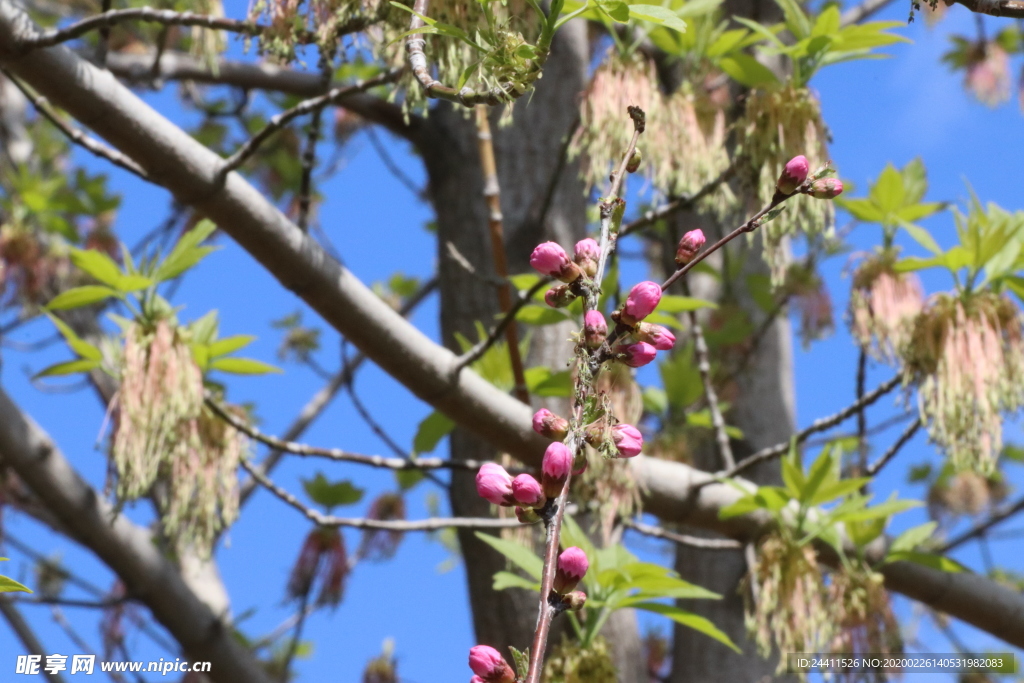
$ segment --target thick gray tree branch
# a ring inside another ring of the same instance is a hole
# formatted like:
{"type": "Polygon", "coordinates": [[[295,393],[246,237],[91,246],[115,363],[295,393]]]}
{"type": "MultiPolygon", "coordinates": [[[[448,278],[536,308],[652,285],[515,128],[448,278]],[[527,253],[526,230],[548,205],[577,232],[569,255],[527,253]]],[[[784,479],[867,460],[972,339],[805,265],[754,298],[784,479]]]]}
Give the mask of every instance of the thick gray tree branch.
{"type": "MultiPolygon", "coordinates": [[[[237,173],[230,174],[220,189],[214,182],[221,159],[143,102],[114,78],[61,46],[18,56],[0,51],[1,63],[118,149],[141,162],[152,180],[170,190],[179,199],[212,219],[289,289],[297,294],[364,353],[416,395],[458,423],[529,465],[539,466],[547,442],[531,430],[531,409],[467,369],[455,374],[459,358],[434,342],[385,304],[352,273],[332,259],[237,173]]],[[[947,574],[908,563],[891,563],[884,568],[887,586],[969,623],[1015,645],[1024,647],[1024,597],[983,577],[967,574],[947,574]]],[[[645,509],[665,520],[717,530],[741,541],[757,535],[767,522],[753,515],[721,522],[717,512],[740,496],[736,489],[686,465],[637,456],[631,462],[644,495],[645,509]]],[[[37,29],[10,0],[0,0],[0,46],[12,45],[16,35],[33,34],[37,29]]],[[[192,643],[197,630],[183,634],[192,643]]]]}
{"type": "Polygon", "coordinates": [[[176,569],[152,542],[149,532],[137,526],[122,515],[116,515],[110,505],[77,474],[46,433],[28,417],[0,389],[0,457],[55,515],[72,538],[93,552],[122,579],[128,594],[144,603],[194,661],[211,661],[211,678],[218,683],[271,683],[260,665],[232,636],[227,626],[187,586],[176,569]]]}

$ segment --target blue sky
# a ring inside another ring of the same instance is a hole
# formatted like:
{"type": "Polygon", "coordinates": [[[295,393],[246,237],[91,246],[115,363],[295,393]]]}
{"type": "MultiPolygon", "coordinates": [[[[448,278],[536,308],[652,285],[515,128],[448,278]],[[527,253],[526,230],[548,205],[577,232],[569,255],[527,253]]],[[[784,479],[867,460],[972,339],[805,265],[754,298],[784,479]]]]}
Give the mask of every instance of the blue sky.
{"type": "MultiPolygon", "coordinates": [[[[899,166],[920,155],[929,169],[929,200],[964,200],[968,181],[982,200],[1021,209],[1020,155],[1024,147],[1024,126],[1015,101],[992,111],[973,100],[937,58],[947,49],[947,32],[973,33],[974,16],[957,6],[937,28],[929,30],[921,20],[899,30],[915,42],[890,48],[893,59],[851,63],[828,69],[813,81],[834,138],[831,152],[841,175],[864,188],[889,160],[899,166]]],[[[408,535],[392,562],[359,566],[349,580],[345,599],[335,612],[320,612],[310,619],[304,636],[316,642],[311,656],[297,663],[302,680],[356,681],[366,661],[379,653],[384,638],[394,638],[402,680],[414,683],[469,679],[465,653],[473,643],[461,566],[440,573],[449,551],[421,534],[408,535]]],[[[435,240],[423,227],[432,213],[389,174],[364,135],[351,142],[342,172],[321,190],[327,199],[319,209],[322,225],[349,268],[367,283],[385,279],[396,271],[427,278],[434,268],[435,240]]],[[[259,606],[244,626],[255,636],[271,630],[292,611],[283,601],[286,579],[309,525],[298,513],[261,491],[228,534],[218,556],[236,615],[259,606]]],[[[316,324],[316,316],[228,239],[220,237],[220,249],[186,279],[174,298],[188,321],[214,308],[221,312],[221,334],[254,334],[260,337],[244,354],[273,363],[281,334],[269,322],[300,309],[306,324],[316,324]]],[[[96,447],[104,412],[92,393],[52,394],[33,389],[26,377],[69,353],[60,345],[32,355],[5,348],[1,375],[4,387],[55,439],[75,466],[99,489],[104,485],[105,459],[96,447]]],[[[798,412],[802,426],[852,401],[857,353],[841,322],[835,336],[796,353],[798,412]]],[[[280,434],[323,382],[307,369],[287,363],[284,374],[230,380],[230,398],[235,402],[256,401],[264,430],[280,434]]],[[[357,392],[397,442],[410,445],[418,422],[431,410],[378,369],[367,364],[357,377],[357,392]]],[[[169,195],[79,152],[75,158],[90,169],[107,171],[124,200],[116,228],[129,244],[163,220],[169,195]]],[[[368,453],[386,453],[384,444],[367,429],[344,396],[339,396],[303,440],[368,453]]],[[[5,513],[6,529],[44,553],[63,547],[65,564],[105,588],[112,577],[90,553],[65,544],[23,517],[5,513]]],[[[375,470],[291,459],[275,471],[275,480],[293,491],[320,466],[331,478],[351,477],[372,496],[393,487],[392,475],[375,470]]],[[[904,483],[908,464],[938,460],[935,450],[919,435],[878,482],[880,496],[897,489],[903,497],[922,497],[924,492],[904,483]]],[[[80,652],[51,621],[47,607],[23,608],[49,651],[71,655],[80,652]]],[[[843,258],[823,266],[838,316],[845,309],[849,282],[842,277],[843,258]]],[[[405,144],[382,134],[386,146],[407,175],[422,183],[424,172],[405,144]]],[[[422,483],[407,499],[410,518],[427,516],[427,495],[445,496],[438,488],[422,483]]],[[[145,97],[174,120],[193,122],[176,104],[173,85],[163,93],[145,97]]],[[[432,298],[417,310],[413,322],[437,338],[437,304],[432,298]]],[[[954,240],[952,217],[945,213],[925,223],[944,247],[954,240]]],[[[134,657],[141,660],[168,656],[136,633],[128,642],[134,657]]],[[[868,249],[880,239],[877,226],[861,226],[850,237],[857,249],[868,249]]],[[[322,364],[336,368],[337,335],[324,326],[322,364]]],[[[645,539],[633,547],[650,560],[671,561],[667,548],[645,539]]],[[[28,324],[11,338],[27,343],[51,335],[48,324],[28,324]]],[[[993,543],[997,563],[1020,567],[1011,554],[1016,542],[993,543]]],[[[87,640],[99,648],[93,617],[73,618],[87,640]]],[[[922,628],[922,638],[938,653],[951,649],[932,629],[922,628]]],[[[914,511],[895,520],[894,531],[925,521],[924,512],[914,511]]],[[[971,628],[961,628],[959,633],[970,646],[984,647],[990,641],[971,628]]],[[[868,413],[876,423],[898,408],[887,398],[868,413]]],[[[7,629],[0,627],[0,652],[22,652],[7,629]]],[[[905,20],[907,7],[902,2],[889,7],[881,18],[905,20]]],[[[872,367],[868,386],[892,376],[890,368],[872,367]]],[[[5,570],[22,577],[27,565],[14,561],[5,570]]],[[[929,275],[925,280],[931,291],[949,284],[929,275]]],[[[965,550],[962,560],[979,568],[975,550],[965,550]]],[[[898,434],[899,428],[877,440],[881,450],[898,434]]],[[[921,675],[915,681],[950,680],[948,676],[921,675]]],[[[128,512],[140,522],[148,519],[141,507],[128,512]]],[[[245,9],[238,1],[227,5],[234,17],[245,9]]],[[[350,549],[359,542],[356,533],[345,532],[350,549]]],[[[910,604],[899,601],[901,615],[910,616],[910,604]]],[[[988,19],[990,34],[1001,21],[988,19]]]]}

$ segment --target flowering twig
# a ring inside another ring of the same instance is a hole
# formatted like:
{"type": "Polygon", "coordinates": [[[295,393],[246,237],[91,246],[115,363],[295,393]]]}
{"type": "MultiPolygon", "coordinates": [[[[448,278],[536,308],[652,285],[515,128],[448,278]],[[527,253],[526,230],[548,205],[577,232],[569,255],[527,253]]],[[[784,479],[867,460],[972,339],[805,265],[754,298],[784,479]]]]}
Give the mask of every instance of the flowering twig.
{"type": "Polygon", "coordinates": [[[38,95],[32,91],[20,80],[5,69],[0,68],[1,72],[29,99],[38,112],[53,124],[70,140],[98,157],[105,159],[143,179],[148,179],[148,173],[132,159],[121,152],[108,146],[89,136],[80,130],[64,122],[49,104],[47,98],[38,95]]]}
{"type": "Polygon", "coordinates": [[[239,167],[257,151],[261,144],[295,118],[318,110],[343,100],[347,97],[357,94],[378,86],[393,82],[400,77],[402,70],[398,69],[384,72],[374,77],[346,86],[335,87],[323,95],[305,100],[297,105],[272,117],[267,125],[241,146],[235,153],[225,159],[218,172],[218,180],[223,181],[227,174],[239,167]]]}
{"type": "MultiPolygon", "coordinates": [[[[500,280],[497,290],[500,309],[507,319],[513,304],[510,284],[507,279],[509,274],[505,247],[499,183],[491,130],[486,106],[478,105],[476,112],[476,119],[478,148],[484,180],[484,194],[488,209],[488,225],[492,251],[492,257],[496,275],[500,280]]],[[[504,327],[514,384],[514,393],[521,402],[529,405],[529,394],[526,384],[522,357],[520,352],[517,325],[509,323],[504,327]]]]}
{"type": "Polygon", "coordinates": [[[619,237],[623,237],[653,224],[660,220],[669,216],[678,211],[689,209],[699,201],[713,192],[723,183],[727,181],[734,176],[739,163],[735,160],[715,178],[707,183],[696,192],[690,195],[674,199],[658,207],[653,208],[645,212],[638,218],[624,225],[619,233],[619,237]]]}
{"type": "MultiPolygon", "coordinates": [[[[179,12],[142,7],[107,11],[79,21],[61,29],[51,29],[19,41],[16,48],[21,51],[49,47],[75,39],[97,29],[103,30],[128,21],[138,21],[161,24],[165,26],[191,26],[219,30],[251,36],[261,35],[273,27],[258,23],[190,12],[179,12]]],[[[358,16],[334,30],[334,35],[344,35],[361,31],[369,25],[370,21],[367,17],[358,16]]],[[[317,41],[316,32],[301,30],[294,37],[299,44],[309,44],[317,41]]]]}
{"type": "Polygon", "coordinates": [[[895,457],[899,451],[916,433],[922,426],[922,422],[919,417],[910,424],[907,427],[894,444],[876,461],[866,468],[865,472],[866,476],[873,477],[895,457]]]}
{"type": "Polygon", "coordinates": [[[460,356],[456,365],[456,371],[463,369],[481,358],[503,335],[523,306],[530,302],[537,293],[551,282],[550,278],[542,278],[515,301],[507,311],[502,319],[488,335],[485,339],[479,342],[460,356]]]}
{"type": "MultiPolygon", "coordinates": [[[[899,386],[902,380],[902,375],[896,375],[859,400],[835,414],[815,420],[810,426],[793,435],[796,445],[802,444],[811,435],[831,428],[875,403],[880,398],[889,393],[899,386]]],[[[755,465],[787,453],[790,447],[790,440],[776,445],[765,448],[744,459],[731,468],[720,473],[721,477],[728,478],[746,470],[755,465]]]]}
{"type": "Polygon", "coordinates": [[[456,461],[437,458],[422,458],[412,459],[401,457],[388,457],[355,453],[340,449],[317,447],[285,440],[264,433],[225,410],[212,397],[206,396],[206,404],[216,415],[240,432],[251,438],[277,450],[297,455],[320,457],[341,462],[349,462],[398,471],[409,470],[455,469],[476,471],[483,463],[476,461],[456,461]]]}
{"type": "Polygon", "coordinates": [[[621,524],[626,527],[648,536],[669,540],[677,544],[700,549],[714,549],[733,550],[742,548],[744,544],[732,539],[717,539],[700,537],[668,531],[660,527],[646,524],[629,519],[622,519],[621,524]]]}
{"type": "Polygon", "coordinates": [[[305,505],[292,494],[275,483],[268,477],[260,472],[248,461],[242,460],[241,465],[258,483],[284,502],[296,509],[315,524],[325,527],[343,527],[403,532],[429,532],[447,528],[496,529],[521,526],[517,519],[475,518],[462,517],[452,518],[433,518],[421,520],[379,520],[363,518],[344,518],[324,514],[305,505]]]}

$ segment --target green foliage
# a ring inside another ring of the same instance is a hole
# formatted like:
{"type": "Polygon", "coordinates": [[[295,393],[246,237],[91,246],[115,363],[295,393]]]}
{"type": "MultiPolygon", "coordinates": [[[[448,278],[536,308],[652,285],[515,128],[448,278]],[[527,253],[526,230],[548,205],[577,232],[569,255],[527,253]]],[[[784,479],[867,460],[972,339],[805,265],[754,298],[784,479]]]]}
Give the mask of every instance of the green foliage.
{"type": "MultiPolygon", "coordinates": [[[[504,391],[509,391],[514,388],[515,383],[507,343],[504,339],[500,339],[490,346],[482,356],[471,364],[471,368],[480,376],[504,391]]],[[[475,346],[466,336],[456,332],[454,336],[465,353],[475,346]]],[[[477,322],[475,326],[479,341],[487,339],[488,333],[481,323],[477,322]]],[[[529,347],[529,337],[520,342],[520,357],[526,357],[529,347]]]]}
{"type": "MultiPolygon", "coordinates": [[[[859,221],[882,224],[886,246],[891,245],[897,228],[914,223],[946,208],[944,203],[922,201],[927,190],[926,170],[920,159],[915,159],[898,171],[889,163],[870,187],[868,196],[863,198],[835,198],[835,202],[859,221]]],[[[916,229],[912,224],[909,230],[916,229]]]]}
{"type": "Polygon", "coordinates": [[[416,455],[432,452],[441,440],[455,429],[455,423],[441,412],[433,411],[419,423],[413,442],[413,450],[416,455]]]}
{"type": "MultiPolygon", "coordinates": [[[[8,577],[0,575],[0,593],[13,592],[20,592],[33,593],[33,591],[20,583],[8,577]]],[[[0,557],[0,561],[5,561],[9,558],[0,557]]]]}
{"type": "Polygon", "coordinates": [[[204,374],[215,369],[228,373],[250,375],[273,373],[281,373],[280,369],[258,360],[229,356],[234,352],[243,348],[253,342],[256,338],[250,335],[236,335],[220,339],[218,335],[218,314],[215,309],[193,322],[188,328],[191,333],[192,339],[190,346],[193,357],[204,374]]]}
{"type": "Polygon", "coordinates": [[[524,370],[528,390],[531,394],[541,397],[568,397],[572,395],[572,375],[569,370],[554,372],[546,366],[538,366],[524,370]]]}
{"type": "Polygon", "coordinates": [[[304,489],[309,498],[315,503],[321,506],[328,512],[335,507],[355,504],[362,500],[365,490],[354,486],[350,480],[329,481],[319,470],[314,478],[301,480],[304,489]]]}

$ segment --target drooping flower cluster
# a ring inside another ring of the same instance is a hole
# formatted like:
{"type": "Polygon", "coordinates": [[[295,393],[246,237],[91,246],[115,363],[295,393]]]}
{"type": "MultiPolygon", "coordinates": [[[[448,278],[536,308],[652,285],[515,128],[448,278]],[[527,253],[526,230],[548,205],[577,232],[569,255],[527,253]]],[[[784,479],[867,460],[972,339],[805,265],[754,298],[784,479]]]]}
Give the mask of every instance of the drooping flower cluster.
{"type": "Polygon", "coordinates": [[[932,298],[916,318],[906,345],[900,351],[901,359],[910,378],[917,384],[920,409],[932,439],[944,447],[956,471],[972,469],[986,475],[992,472],[1002,445],[1002,413],[1018,411],[1024,404],[1024,328],[1019,312],[1007,298],[993,292],[982,291],[957,295],[940,294],[932,298]]]}
{"type": "Polygon", "coordinates": [[[894,266],[898,252],[889,249],[865,259],[854,273],[850,304],[851,331],[859,344],[881,360],[894,360],[906,344],[915,318],[925,303],[919,279],[912,273],[897,273],[894,266]]]}
{"type": "MultiPolygon", "coordinates": [[[[688,81],[668,98],[661,93],[654,64],[640,53],[625,57],[613,51],[609,53],[595,72],[581,102],[581,125],[572,141],[571,154],[582,154],[582,175],[588,187],[598,186],[605,181],[610,170],[618,163],[632,133],[632,128],[621,116],[628,106],[638,106],[644,110],[649,120],[659,122],[646,131],[642,165],[657,188],[668,196],[692,193],[712,180],[727,167],[725,112],[721,103],[713,99],[704,87],[693,87],[688,81]]],[[[724,183],[710,199],[719,211],[733,203],[734,198],[724,183]]]]}
{"type": "Polygon", "coordinates": [[[316,602],[320,605],[328,605],[335,607],[340,603],[344,593],[344,586],[350,567],[343,535],[337,528],[325,528],[317,527],[307,534],[289,579],[287,591],[289,598],[306,600],[318,578],[320,582],[320,591],[316,602]]]}
{"type": "MultiPolygon", "coordinates": [[[[402,531],[375,529],[365,529],[358,551],[358,558],[374,561],[387,560],[394,556],[403,537],[402,531]]],[[[393,492],[385,492],[378,496],[371,504],[367,514],[368,519],[380,521],[387,521],[404,520],[406,516],[404,499],[401,494],[393,492]]]]}
{"type": "Polygon", "coordinates": [[[828,599],[836,631],[829,648],[832,652],[861,654],[876,653],[887,655],[903,653],[903,645],[898,623],[892,610],[888,592],[884,586],[884,576],[856,563],[852,567],[832,573],[828,593],[828,599]]]}
{"type": "Polygon", "coordinates": [[[161,509],[165,533],[182,545],[191,545],[206,554],[218,532],[233,522],[237,514],[237,468],[247,446],[245,438],[214,415],[204,406],[202,377],[180,328],[165,320],[151,328],[135,323],[127,329],[120,376],[121,384],[114,402],[116,427],[111,441],[111,455],[117,475],[117,495],[120,500],[133,500],[145,494],[159,477],[167,482],[168,491],[161,509]]]}

